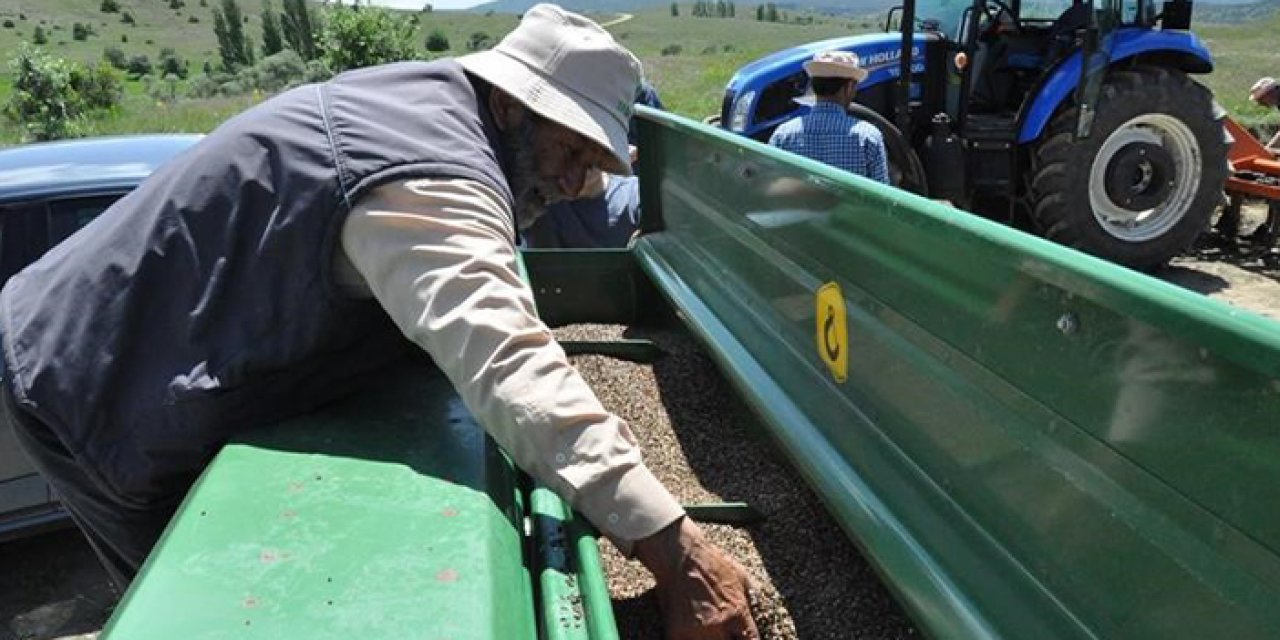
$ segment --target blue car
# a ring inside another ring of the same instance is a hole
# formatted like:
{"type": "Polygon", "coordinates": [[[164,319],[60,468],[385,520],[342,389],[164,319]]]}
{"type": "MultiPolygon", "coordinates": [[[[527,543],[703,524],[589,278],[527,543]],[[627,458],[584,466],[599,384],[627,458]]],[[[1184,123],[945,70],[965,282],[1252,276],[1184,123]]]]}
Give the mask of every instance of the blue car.
{"type": "MultiPolygon", "coordinates": [[[[86,139],[28,145],[0,150],[0,284],[87,223],[136,186],[163,163],[193,145],[201,135],[152,135],[86,139]]],[[[0,542],[66,524],[68,520],[55,495],[17,445],[9,425],[0,425],[0,542]]]]}

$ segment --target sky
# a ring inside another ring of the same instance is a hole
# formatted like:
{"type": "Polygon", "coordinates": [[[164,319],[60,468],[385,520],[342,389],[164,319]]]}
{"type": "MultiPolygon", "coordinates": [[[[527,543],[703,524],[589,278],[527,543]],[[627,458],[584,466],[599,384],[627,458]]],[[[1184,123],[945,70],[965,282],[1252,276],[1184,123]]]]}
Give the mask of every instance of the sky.
{"type": "Polygon", "coordinates": [[[487,0],[372,0],[371,4],[381,6],[403,9],[420,10],[428,1],[436,9],[463,9],[479,4],[487,0]]]}

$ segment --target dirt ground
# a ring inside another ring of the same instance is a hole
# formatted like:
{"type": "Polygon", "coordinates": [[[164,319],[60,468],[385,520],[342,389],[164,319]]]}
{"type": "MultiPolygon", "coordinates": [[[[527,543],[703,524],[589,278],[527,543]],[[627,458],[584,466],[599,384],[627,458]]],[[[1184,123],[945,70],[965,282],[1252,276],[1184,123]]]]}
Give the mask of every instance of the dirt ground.
{"type": "MultiPolygon", "coordinates": [[[[68,529],[0,545],[0,640],[41,640],[52,639],[93,640],[119,598],[76,529],[68,529]]],[[[1155,275],[1160,278],[1280,322],[1280,248],[1263,246],[1243,238],[1228,238],[1217,232],[1207,234],[1192,251],[1155,275]]],[[[1266,217],[1265,207],[1247,204],[1242,211],[1241,236],[1246,236],[1266,217]]]]}

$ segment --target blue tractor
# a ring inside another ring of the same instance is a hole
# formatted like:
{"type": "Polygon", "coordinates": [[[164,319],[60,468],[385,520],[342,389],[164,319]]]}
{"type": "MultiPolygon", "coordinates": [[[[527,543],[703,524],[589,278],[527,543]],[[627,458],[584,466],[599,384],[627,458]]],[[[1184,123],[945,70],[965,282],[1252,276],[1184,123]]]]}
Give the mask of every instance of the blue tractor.
{"type": "Polygon", "coordinates": [[[1147,270],[1159,267],[1193,243],[1222,199],[1229,142],[1222,125],[1223,112],[1207,89],[1187,76],[1211,72],[1214,62],[1202,42],[1190,31],[1192,1],[1170,0],[1158,8],[1149,0],[910,0],[890,10],[882,33],[837,38],[777,52],[743,67],[728,84],[719,121],[729,130],[764,141],[780,123],[804,112],[808,80],[801,64],[822,49],[855,51],[870,72],[850,110],[884,132],[893,181],[899,186],[1041,234],[1045,237],[1130,267],[1147,270]]]}

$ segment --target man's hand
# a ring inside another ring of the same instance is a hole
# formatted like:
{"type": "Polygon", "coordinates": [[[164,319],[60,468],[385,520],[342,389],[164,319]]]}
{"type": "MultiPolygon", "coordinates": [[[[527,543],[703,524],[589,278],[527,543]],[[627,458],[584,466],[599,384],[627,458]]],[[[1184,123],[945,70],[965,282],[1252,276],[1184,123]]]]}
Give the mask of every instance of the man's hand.
{"type": "Polygon", "coordinates": [[[656,577],[658,601],[663,613],[667,637],[673,640],[759,639],[759,635],[752,618],[749,603],[749,579],[744,569],[706,539],[700,528],[686,516],[654,535],[635,543],[634,554],[656,577]]]}

